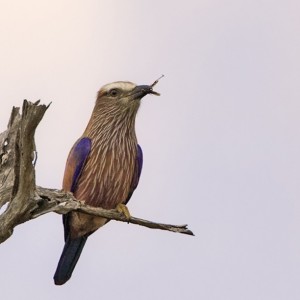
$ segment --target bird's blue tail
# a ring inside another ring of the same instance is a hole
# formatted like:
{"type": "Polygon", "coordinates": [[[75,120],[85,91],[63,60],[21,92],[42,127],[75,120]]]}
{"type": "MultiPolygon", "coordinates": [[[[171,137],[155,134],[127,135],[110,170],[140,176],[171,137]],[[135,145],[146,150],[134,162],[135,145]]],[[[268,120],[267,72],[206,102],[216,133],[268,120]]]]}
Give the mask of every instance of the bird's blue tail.
{"type": "Polygon", "coordinates": [[[83,248],[87,240],[88,236],[87,235],[85,236],[74,239],[71,239],[68,237],[65,243],[65,245],[58,264],[54,277],[54,281],[56,285],[62,285],[70,279],[73,271],[81,254],[83,248]]]}

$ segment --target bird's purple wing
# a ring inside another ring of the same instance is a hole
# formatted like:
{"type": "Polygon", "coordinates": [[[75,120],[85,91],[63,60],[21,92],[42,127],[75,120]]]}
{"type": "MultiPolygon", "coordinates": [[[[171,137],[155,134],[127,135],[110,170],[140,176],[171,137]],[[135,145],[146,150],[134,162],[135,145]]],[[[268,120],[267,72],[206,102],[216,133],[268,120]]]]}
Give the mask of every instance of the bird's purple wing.
{"type": "Polygon", "coordinates": [[[81,174],[85,164],[87,158],[90,152],[91,148],[91,140],[88,138],[80,138],[75,144],[71,150],[68,157],[65,170],[63,182],[63,189],[67,191],[71,191],[73,194],[76,190],[78,180],[81,174]]]}
{"type": "MultiPolygon", "coordinates": [[[[91,150],[91,140],[88,138],[80,138],[75,144],[71,150],[67,160],[64,176],[63,183],[63,190],[69,191],[73,193],[76,191],[77,185],[79,179],[83,169],[86,161],[91,150]]],[[[68,222],[69,214],[63,215],[63,219],[65,239],[66,240],[69,233],[69,226],[68,222]]]]}
{"type": "Polygon", "coordinates": [[[131,185],[129,194],[125,202],[125,205],[129,201],[134,191],[138,185],[142,169],[143,163],[143,153],[141,148],[140,145],[137,145],[137,153],[135,163],[135,168],[133,177],[131,185]]]}

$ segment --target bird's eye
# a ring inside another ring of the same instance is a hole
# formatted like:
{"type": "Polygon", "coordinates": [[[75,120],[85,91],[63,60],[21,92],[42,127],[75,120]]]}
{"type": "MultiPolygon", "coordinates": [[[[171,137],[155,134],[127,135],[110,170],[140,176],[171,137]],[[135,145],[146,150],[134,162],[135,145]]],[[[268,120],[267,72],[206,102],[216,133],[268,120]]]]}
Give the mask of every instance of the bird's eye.
{"type": "Polygon", "coordinates": [[[109,95],[113,97],[115,97],[119,95],[119,90],[115,89],[113,89],[109,91],[109,95]]]}

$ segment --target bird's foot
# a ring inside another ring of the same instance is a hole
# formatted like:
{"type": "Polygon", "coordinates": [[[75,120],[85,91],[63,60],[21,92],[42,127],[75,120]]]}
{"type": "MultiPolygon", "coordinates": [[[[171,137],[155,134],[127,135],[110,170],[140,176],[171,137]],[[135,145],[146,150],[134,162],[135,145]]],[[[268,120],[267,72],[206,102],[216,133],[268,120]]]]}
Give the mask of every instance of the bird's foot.
{"type": "Polygon", "coordinates": [[[128,207],[124,204],[120,203],[121,204],[118,204],[116,208],[118,212],[122,214],[126,217],[127,221],[129,221],[131,217],[128,207]]]}

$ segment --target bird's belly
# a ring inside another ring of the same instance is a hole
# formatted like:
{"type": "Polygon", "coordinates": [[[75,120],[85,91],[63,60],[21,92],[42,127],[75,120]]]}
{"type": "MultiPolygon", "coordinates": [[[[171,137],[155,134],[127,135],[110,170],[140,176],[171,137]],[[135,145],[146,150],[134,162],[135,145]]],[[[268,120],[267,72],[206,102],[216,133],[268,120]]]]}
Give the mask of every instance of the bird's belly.
{"type": "Polygon", "coordinates": [[[95,231],[105,224],[106,224],[108,220],[104,218],[91,215],[79,212],[72,212],[70,216],[70,234],[71,238],[77,238],[85,235],[89,233],[89,234],[95,231]]]}
{"type": "Polygon", "coordinates": [[[134,166],[135,150],[131,155],[123,152],[118,155],[112,155],[112,151],[101,156],[98,156],[98,160],[89,159],[80,177],[77,188],[74,194],[76,198],[92,206],[105,208],[106,209],[113,209],[120,203],[125,202],[129,194],[134,172],[134,166]]]}
{"type": "MultiPolygon", "coordinates": [[[[78,200],[82,201],[91,206],[100,207],[107,209],[114,209],[120,203],[124,203],[127,199],[129,194],[134,172],[134,160],[129,154],[121,157],[113,157],[106,155],[104,160],[88,160],[84,169],[81,175],[76,189],[74,195],[78,200]]],[[[70,233],[72,237],[78,237],[93,232],[106,223],[107,219],[77,212],[72,212],[70,222],[70,233]]]]}

